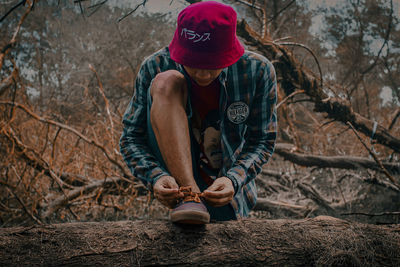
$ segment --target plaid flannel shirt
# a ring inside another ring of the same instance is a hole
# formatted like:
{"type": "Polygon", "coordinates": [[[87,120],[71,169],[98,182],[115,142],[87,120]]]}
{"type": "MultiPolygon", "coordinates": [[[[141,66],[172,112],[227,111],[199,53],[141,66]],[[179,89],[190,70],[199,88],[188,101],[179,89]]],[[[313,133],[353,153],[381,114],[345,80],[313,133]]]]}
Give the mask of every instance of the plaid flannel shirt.
{"type": "MultiPolygon", "coordinates": [[[[237,217],[245,217],[256,203],[257,193],[254,179],[261,170],[263,164],[267,162],[273,153],[277,134],[276,111],[276,92],[277,88],[274,67],[265,57],[247,50],[242,57],[234,64],[222,70],[219,79],[221,84],[220,107],[220,122],[222,155],[223,163],[218,177],[225,176],[232,180],[235,190],[235,194],[231,204],[235,211],[237,217]],[[235,103],[248,108],[244,111],[245,121],[234,122],[228,117],[227,110],[235,103]]],[[[148,145],[147,122],[147,98],[152,80],[158,73],[172,69],[180,71],[188,78],[183,66],[173,61],[170,57],[168,48],[164,48],[147,58],[142,64],[135,82],[135,93],[131,100],[123,118],[124,129],[120,141],[120,149],[126,163],[133,175],[143,181],[146,186],[151,190],[155,182],[164,175],[170,175],[167,170],[163,168],[152,153],[148,145]]],[[[190,81],[188,87],[190,92],[190,81]]]]}

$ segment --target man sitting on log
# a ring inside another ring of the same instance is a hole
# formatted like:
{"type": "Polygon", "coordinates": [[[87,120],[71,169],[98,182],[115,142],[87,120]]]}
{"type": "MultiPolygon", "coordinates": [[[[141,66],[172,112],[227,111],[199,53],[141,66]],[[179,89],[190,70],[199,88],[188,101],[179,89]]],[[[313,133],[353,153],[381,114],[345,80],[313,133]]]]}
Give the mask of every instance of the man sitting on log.
{"type": "Polygon", "coordinates": [[[169,46],[153,54],[143,62],[135,82],[135,93],[127,109],[123,119],[124,129],[120,141],[121,152],[133,175],[142,180],[161,203],[172,209],[169,217],[173,222],[199,224],[207,223],[211,220],[229,220],[247,216],[256,201],[257,192],[254,179],[273,153],[276,136],[276,81],[274,68],[270,62],[262,56],[245,50],[236,35],[237,14],[230,6],[212,1],[191,4],[179,13],[176,31],[169,46]]]}

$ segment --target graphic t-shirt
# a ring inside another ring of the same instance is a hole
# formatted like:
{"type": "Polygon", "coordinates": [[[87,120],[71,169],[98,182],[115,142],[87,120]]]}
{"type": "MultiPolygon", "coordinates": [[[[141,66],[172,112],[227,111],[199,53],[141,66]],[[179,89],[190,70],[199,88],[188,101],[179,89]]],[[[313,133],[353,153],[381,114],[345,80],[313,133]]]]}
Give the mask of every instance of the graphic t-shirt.
{"type": "Polygon", "coordinates": [[[200,151],[199,172],[204,181],[210,186],[216,177],[222,165],[221,137],[220,128],[219,104],[220,92],[220,84],[217,78],[209,85],[204,87],[197,85],[192,79],[191,101],[193,110],[192,125],[193,133],[196,140],[199,145],[200,151]]]}

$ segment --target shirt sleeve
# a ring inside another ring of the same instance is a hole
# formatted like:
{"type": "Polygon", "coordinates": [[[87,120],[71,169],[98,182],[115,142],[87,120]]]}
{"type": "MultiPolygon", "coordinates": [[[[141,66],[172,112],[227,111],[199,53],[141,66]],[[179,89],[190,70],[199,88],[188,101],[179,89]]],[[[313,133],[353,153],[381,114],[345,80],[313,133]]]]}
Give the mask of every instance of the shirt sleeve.
{"type": "Polygon", "coordinates": [[[277,85],[275,71],[273,65],[269,62],[263,62],[260,67],[257,77],[256,92],[249,116],[248,120],[248,134],[243,149],[232,166],[227,172],[226,176],[232,180],[236,193],[246,184],[255,178],[261,170],[263,164],[267,162],[273,153],[277,134],[276,104],[277,96],[277,85]]]}
{"type": "Polygon", "coordinates": [[[149,70],[146,60],[142,65],[135,81],[135,92],[127,108],[123,117],[123,132],[120,141],[120,151],[128,167],[134,176],[139,179],[151,190],[155,182],[161,177],[169,174],[160,164],[152,152],[148,144],[147,119],[147,102],[148,92],[153,78],[149,70]]]}

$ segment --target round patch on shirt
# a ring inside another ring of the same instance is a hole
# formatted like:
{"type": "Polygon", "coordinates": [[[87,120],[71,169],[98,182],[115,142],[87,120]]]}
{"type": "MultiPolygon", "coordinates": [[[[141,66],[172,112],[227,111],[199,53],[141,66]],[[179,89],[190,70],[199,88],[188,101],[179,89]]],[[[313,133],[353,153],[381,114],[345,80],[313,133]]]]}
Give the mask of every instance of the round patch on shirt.
{"type": "Polygon", "coordinates": [[[227,110],[227,116],[229,120],[233,123],[238,124],[242,123],[246,120],[249,115],[249,108],[247,104],[243,102],[239,101],[240,102],[235,102],[230,105],[227,110]]]}

